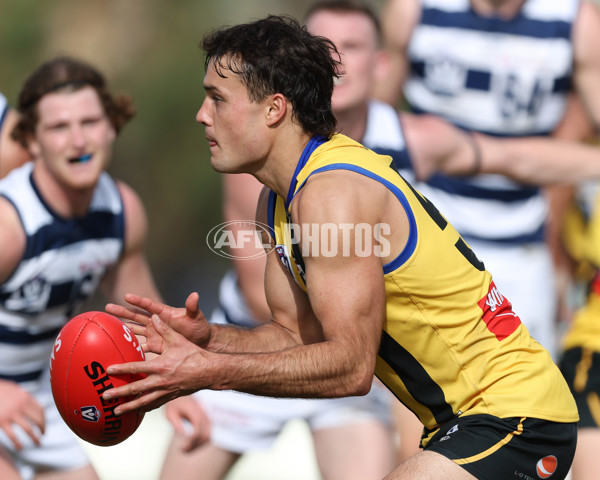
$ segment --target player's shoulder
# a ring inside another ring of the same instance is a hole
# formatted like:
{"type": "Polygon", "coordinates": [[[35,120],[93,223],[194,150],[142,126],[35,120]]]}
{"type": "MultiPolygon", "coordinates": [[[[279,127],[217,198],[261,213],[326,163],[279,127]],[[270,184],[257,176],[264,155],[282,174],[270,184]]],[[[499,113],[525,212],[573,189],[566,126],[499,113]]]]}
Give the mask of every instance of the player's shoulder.
{"type": "Polygon", "coordinates": [[[26,243],[26,234],[19,215],[14,205],[6,198],[0,195],[0,245],[2,245],[3,253],[0,257],[0,283],[4,282],[15,269],[24,254],[26,243]]]}

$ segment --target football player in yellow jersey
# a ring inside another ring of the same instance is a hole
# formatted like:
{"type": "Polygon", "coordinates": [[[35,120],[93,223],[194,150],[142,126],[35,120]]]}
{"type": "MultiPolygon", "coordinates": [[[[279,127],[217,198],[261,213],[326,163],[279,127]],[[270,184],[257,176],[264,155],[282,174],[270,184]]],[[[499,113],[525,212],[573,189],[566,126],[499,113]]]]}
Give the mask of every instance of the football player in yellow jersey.
{"type": "Polygon", "coordinates": [[[151,410],[174,398],[202,389],[233,389],[255,394],[287,397],[333,397],[364,394],[370,389],[373,373],[424,423],[423,451],[400,464],[386,479],[564,478],[569,470],[576,444],[577,407],[567,385],[547,351],[532,338],[475,254],[432,204],[409,185],[390,165],[391,157],[378,155],[335,131],[335,119],[331,110],[331,94],[340,63],[334,44],[321,37],[314,37],[291,18],[271,16],[257,21],[218,30],[206,36],[202,45],[206,53],[205,98],[196,118],[204,126],[214,169],[223,173],[250,173],[265,185],[257,211],[257,219],[271,226],[264,286],[273,320],[252,330],[209,325],[199,308],[197,292],[188,297],[185,308],[176,308],[136,295],[125,296],[132,309],[108,304],[107,311],[139,323],[135,331],[148,337],[144,349],[160,354],[155,360],[110,366],[110,375],[138,372],[147,374],[146,379],[105,392],[104,399],[135,395],[134,399],[116,408],[116,414],[135,409],[151,410]]]}

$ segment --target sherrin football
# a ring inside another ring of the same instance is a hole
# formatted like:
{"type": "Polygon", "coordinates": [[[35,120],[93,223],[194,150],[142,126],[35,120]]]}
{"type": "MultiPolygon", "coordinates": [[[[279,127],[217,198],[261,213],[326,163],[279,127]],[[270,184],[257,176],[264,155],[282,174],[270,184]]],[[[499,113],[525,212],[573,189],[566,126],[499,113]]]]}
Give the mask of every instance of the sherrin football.
{"type": "Polygon", "coordinates": [[[144,353],[138,340],[126,324],[116,317],[103,312],[91,311],[79,315],[70,320],[60,331],[55,342],[51,357],[50,368],[51,387],[55,403],[62,417],[71,430],[82,439],[90,443],[101,446],[115,445],[123,441],[134,433],[143,419],[143,413],[129,412],[118,416],[114,415],[114,407],[128,400],[123,398],[104,401],[101,394],[105,391],[144,378],[143,374],[111,376],[105,372],[109,365],[145,360],[144,353]]]}

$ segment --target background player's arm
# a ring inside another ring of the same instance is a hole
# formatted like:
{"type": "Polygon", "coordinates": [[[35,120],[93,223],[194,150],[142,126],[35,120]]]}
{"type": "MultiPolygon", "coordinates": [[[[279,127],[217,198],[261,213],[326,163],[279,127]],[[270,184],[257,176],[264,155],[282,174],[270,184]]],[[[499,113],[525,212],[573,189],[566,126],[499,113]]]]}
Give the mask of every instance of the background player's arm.
{"type": "MultiPolygon", "coordinates": [[[[257,247],[254,242],[248,241],[243,244],[243,250],[236,248],[236,254],[232,260],[235,268],[240,289],[255,319],[262,321],[270,320],[270,311],[266,301],[264,287],[264,277],[266,258],[262,247],[257,247]]],[[[248,174],[224,174],[224,221],[238,221],[247,222],[243,228],[250,228],[251,222],[255,220],[258,200],[262,186],[255,178],[248,174]]],[[[230,228],[235,239],[237,229],[244,225],[240,223],[231,223],[230,228]]]]}
{"type": "MultiPolygon", "coordinates": [[[[26,433],[38,446],[41,438],[37,431],[43,432],[45,428],[44,410],[34,397],[16,383],[11,381],[0,380],[0,427],[13,443],[16,449],[21,449],[22,445],[15,432],[16,425],[26,433]]],[[[0,196],[0,245],[2,245],[2,255],[0,255],[0,284],[4,283],[14,272],[24,254],[26,239],[25,234],[17,213],[12,204],[4,198],[0,196]]]]}
{"type": "Polygon", "coordinates": [[[106,298],[115,303],[123,303],[125,294],[131,292],[159,300],[160,295],[153,279],[144,250],[148,230],[147,217],[142,203],[138,195],[126,184],[119,182],[119,186],[124,206],[125,228],[125,241],[123,254],[117,265],[106,275],[101,284],[101,289],[106,298]]]}
{"type": "Polygon", "coordinates": [[[590,117],[593,121],[596,133],[600,133],[600,90],[598,86],[600,82],[600,50],[596,47],[600,42],[600,8],[593,0],[583,0],[581,4],[578,16],[574,24],[573,33],[574,65],[573,78],[576,90],[587,110],[590,117]]]}
{"type": "Polygon", "coordinates": [[[403,96],[402,91],[404,83],[407,77],[409,68],[407,54],[407,50],[412,32],[420,17],[420,8],[418,0],[390,0],[385,5],[381,17],[381,23],[385,50],[387,57],[389,71],[387,76],[380,78],[375,87],[374,93],[375,97],[394,106],[398,106],[403,96]]]}
{"type": "Polygon", "coordinates": [[[407,143],[418,179],[425,180],[438,170],[451,175],[471,175],[479,173],[493,173],[506,175],[520,182],[534,185],[573,184],[584,180],[600,178],[600,151],[597,147],[573,141],[547,137],[498,138],[476,133],[472,135],[458,129],[436,116],[403,114],[402,118],[407,143]]]}
{"type": "Polygon", "coordinates": [[[4,177],[12,170],[32,159],[28,151],[12,138],[10,134],[14,126],[18,120],[18,115],[16,111],[9,109],[6,114],[0,130],[0,178],[4,177]]]}

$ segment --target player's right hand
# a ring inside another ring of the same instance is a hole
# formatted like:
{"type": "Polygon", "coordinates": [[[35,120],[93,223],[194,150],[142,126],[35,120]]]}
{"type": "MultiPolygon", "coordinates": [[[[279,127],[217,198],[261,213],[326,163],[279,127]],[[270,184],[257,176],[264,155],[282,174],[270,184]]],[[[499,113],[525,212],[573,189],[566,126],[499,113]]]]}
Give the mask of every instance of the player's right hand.
{"type": "Polygon", "coordinates": [[[40,445],[40,438],[45,430],[45,417],[43,408],[30,393],[25,390],[18,384],[12,381],[0,380],[0,427],[11,441],[17,450],[21,450],[23,446],[16,433],[15,426],[20,427],[33,441],[36,445],[40,445]]]}
{"type": "Polygon", "coordinates": [[[165,410],[166,416],[176,432],[182,440],[181,447],[184,452],[189,452],[201,446],[210,440],[210,422],[200,403],[193,396],[189,395],[177,398],[169,402],[165,406],[165,410]]]}

